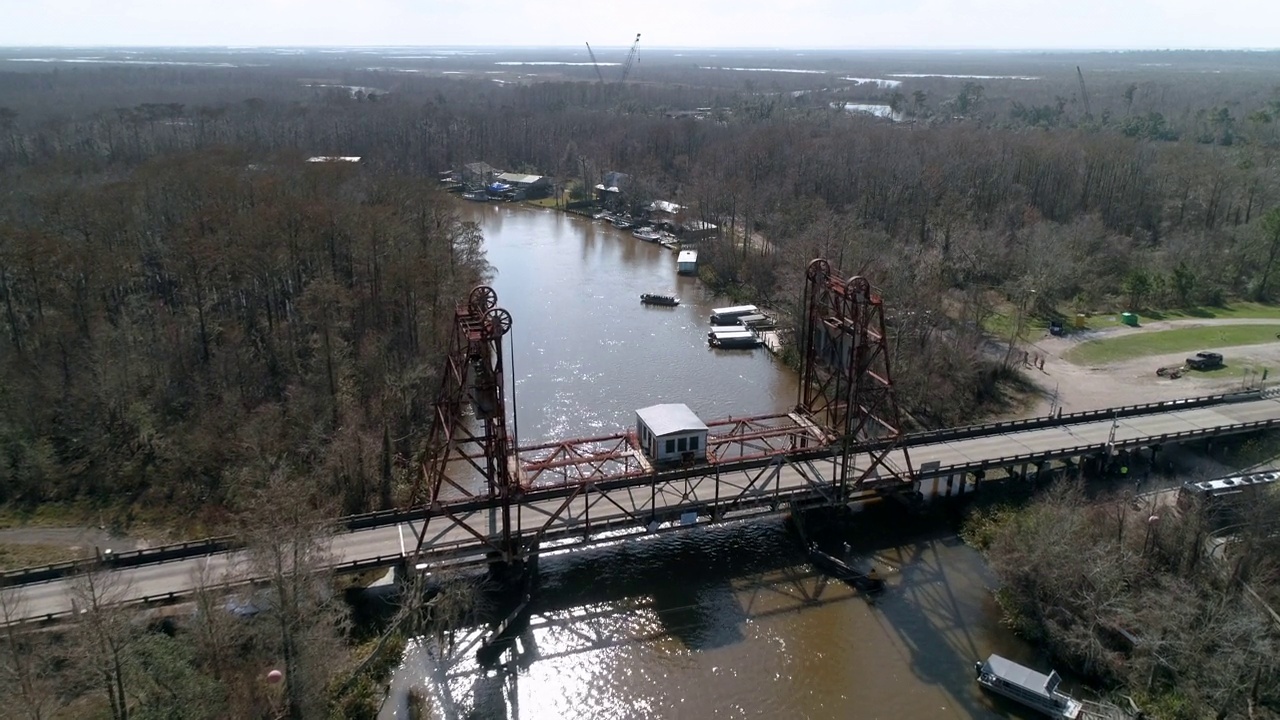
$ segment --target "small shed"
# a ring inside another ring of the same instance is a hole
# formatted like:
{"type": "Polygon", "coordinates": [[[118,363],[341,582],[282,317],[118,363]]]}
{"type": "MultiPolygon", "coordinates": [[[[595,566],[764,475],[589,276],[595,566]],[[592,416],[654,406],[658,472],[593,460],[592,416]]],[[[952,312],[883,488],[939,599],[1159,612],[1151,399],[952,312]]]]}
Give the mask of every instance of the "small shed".
{"type": "Polygon", "coordinates": [[[708,222],[696,220],[689,220],[682,223],[682,238],[693,241],[714,237],[718,229],[715,224],[708,222]]]}
{"type": "Polygon", "coordinates": [[[636,411],[637,423],[637,439],[641,447],[651,460],[658,463],[685,460],[705,460],[709,427],[686,405],[674,403],[649,406],[636,411]]]}
{"type": "Polygon", "coordinates": [[[694,250],[683,250],[679,252],[677,259],[677,270],[679,274],[693,275],[697,273],[698,252],[694,250]]]}

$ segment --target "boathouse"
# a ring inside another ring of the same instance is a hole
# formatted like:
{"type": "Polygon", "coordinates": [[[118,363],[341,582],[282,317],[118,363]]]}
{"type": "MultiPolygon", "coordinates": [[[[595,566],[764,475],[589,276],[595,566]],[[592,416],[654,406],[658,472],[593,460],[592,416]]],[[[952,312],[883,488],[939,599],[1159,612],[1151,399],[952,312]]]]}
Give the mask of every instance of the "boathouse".
{"type": "Polygon", "coordinates": [[[687,405],[674,403],[649,406],[636,411],[637,423],[636,430],[638,443],[651,460],[657,463],[677,461],[700,461],[705,459],[709,428],[687,405]]]}
{"type": "Polygon", "coordinates": [[[697,273],[698,252],[694,250],[683,250],[679,252],[677,259],[677,268],[678,274],[692,275],[697,273]]]}

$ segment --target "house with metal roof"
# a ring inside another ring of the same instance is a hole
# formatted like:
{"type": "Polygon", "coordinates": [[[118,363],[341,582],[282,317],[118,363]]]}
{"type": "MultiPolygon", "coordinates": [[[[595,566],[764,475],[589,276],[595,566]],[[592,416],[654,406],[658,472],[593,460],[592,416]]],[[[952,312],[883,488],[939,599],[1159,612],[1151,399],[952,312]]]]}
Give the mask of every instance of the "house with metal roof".
{"type": "Polygon", "coordinates": [[[508,184],[518,188],[529,188],[548,184],[548,178],[538,175],[514,173],[503,173],[496,176],[496,181],[508,184]]]}
{"type": "Polygon", "coordinates": [[[669,403],[650,406],[636,411],[637,442],[649,458],[656,463],[679,461],[705,461],[709,428],[686,404],[669,403]]]}

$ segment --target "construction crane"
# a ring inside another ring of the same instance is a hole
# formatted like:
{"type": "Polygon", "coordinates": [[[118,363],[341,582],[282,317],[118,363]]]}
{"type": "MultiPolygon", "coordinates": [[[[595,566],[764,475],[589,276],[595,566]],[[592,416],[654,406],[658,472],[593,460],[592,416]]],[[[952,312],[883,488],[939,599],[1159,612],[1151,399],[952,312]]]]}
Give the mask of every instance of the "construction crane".
{"type": "Polygon", "coordinates": [[[605,83],[604,77],[595,55],[587,41],[586,46],[594,68],[601,84],[605,83]]]}
{"type": "Polygon", "coordinates": [[[627,57],[622,69],[620,82],[624,83],[629,75],[637,55],[639,42],[641,37],[641,33],[637,33],[635,40],[627,57]]]}
{"type": "Polygon", "coordinates": [[[1077,66],[1077,72],[1079,81],[1081,97],[1085,112],[1084,119],[1089,121],[1091,118],[1091,111],[1089,102],[1082,73],[1080,66],[1077,66]]]}

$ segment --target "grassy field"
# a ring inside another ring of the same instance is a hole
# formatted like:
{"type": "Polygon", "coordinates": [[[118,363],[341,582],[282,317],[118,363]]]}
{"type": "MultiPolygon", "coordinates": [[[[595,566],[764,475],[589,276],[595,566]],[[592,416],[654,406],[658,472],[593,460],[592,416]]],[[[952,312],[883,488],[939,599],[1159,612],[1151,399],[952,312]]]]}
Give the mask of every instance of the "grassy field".
{"type": "MultiPolygon", "coordinates": [[[[1139,313],[1139,322],[1171,321],[1213,318],[1220,319],[1275,319],[1280,323],[1280,306],[1241,301],[1222,307],[1206,307],[1183,309],[1155,310],[1145,310],[1139,313]]],[[[1016,318],[1016,311],[1005,303],[984,319],[983,326],[986,331],[997,338],[1008,340],[1012,332],[1016,318]]],[[[1048,321],[1042,317],[1032,316],[1026,318],[1023,331],[1017,340],[1030,343],[1048,331],[1048,321]]],[[[1109,313],[1097,313],[1086,318],[1085,329],[1094,330],[1121,326],[1121,311],[1109,313]]],[[[1075,318],[1074,313],[1063,309],[1063,321],[1069,333],[1073,328],[1075,318]]]]}
{"type": "Polygon", "coordinates": [[[534,200],[529,200],[523,201],[529,205],[539,207],[554,209],[558,207],[557,199],[554,197],[545,198],[534,200]]]}
{"type": "Polygon", "coordinates": [[[0,544],[0,570],[10,570],[56,563],[80,558],[92,555],[92,551],[73,551],[68,548],[56,545],[26,544],[0,544]]]}
{"type": "MultiPolygon", "coordinates": [[[[1223,319],[1251,319],[1255,318],[1280,320],[1280,305],[1271,305],[1253,302],[1239,301],[1223,307],[1209,307],[1163,310],[1150,310],[1139,312],[1139,322],[1188,320],[1212,318],[1223,319]]],[[[1088,326],[1092,329],[1119,326],[1121,313],[1118,311],[1113,313],[1096,315],[1087,319],[1088,326]]]]}
{"type": "MultiPolygon", "coordinates": [[[[1124,334],[1084,342],[1068,351],[1063,357],[1070,362],[1085,365],[1101,364],[1145,356],[1181,352],[1192,352],[1209,349],[1276,342],[1280,329],[1280,323],[1259,325],[1227,325],[1211,327],[1193,327],[1146,333],[1124,334]]],[[[1231,365],[1231,358],[1227,357],[1227,364],[1231,365]]]]}

